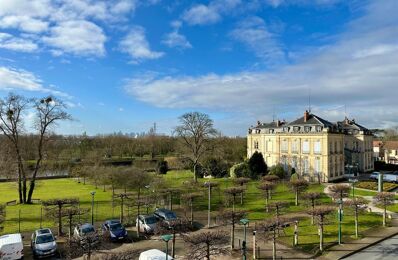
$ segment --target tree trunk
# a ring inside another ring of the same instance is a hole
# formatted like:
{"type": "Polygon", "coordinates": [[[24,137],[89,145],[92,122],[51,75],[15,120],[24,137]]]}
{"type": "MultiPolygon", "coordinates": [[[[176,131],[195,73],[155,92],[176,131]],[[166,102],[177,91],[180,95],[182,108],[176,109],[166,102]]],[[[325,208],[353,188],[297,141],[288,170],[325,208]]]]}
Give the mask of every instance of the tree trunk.
{"type": "MultiPolygon", "coordinates": [[[[140,188],[138,188],[137,199],[137,219],[138,219],[140,212],[140,188]]],[[[140,235],[140,221],[137,221],[137,236],[139,239],[140,235]]]]}
{"type": "Polygon", "coordinates": [[[120,222],[123,223],[124,219],[123,220],[124,217],[123,215],[124,211],[123,213],[124,209],[123,211],[124,205],[124,199],[122,194],[121,199],[121,207],[120,218],[120,222]]]}
{"type": "Polygon", "coordinates": [[[240,204],[243,205],[243,192],[241,192],[240,197],[240,204]]]}
{"type": "Polygon", "coordinates": [[[197,183],[197,162],[194,162],[194,166],[193,164],[194,170],[194,182],[197,183]]]}
{"type": "Polygon", "coordinates": [[[355,237],[358,238],[358,232],[359,234],[358,229],[358,209],[355,209],[355,237]]]}
{"type": "Polygon", "coordinates": [[[298,206],[298,190],[296,190],[295,193],[295,206],[298,206]]]}
{"type": "Polygon", "coordinates": [[[234,219],[232,224],[231,231],[231,249],[234,249],[234,232],[235,230],[234,219]]]}
{"type": "Polygon", "coordinates": [[[269,210],[268,203],[268,199],[267,195],[265,199],[266,207],[266,211],[268,214],[269,210]]]}
{"type": "Polygon", "coordinates": [[[323,223],[321,223],[319,227],[320,231],[320,250],[322,253],[323,249],[323,223]]]}
{"type": "Polygon", "coordinates": [[[273,254],[273,260],[276,260],[276,239],[275,228],[273,231],[273,239],[272,243],[273,242],[272,246],[273,254]]]}
{"type": "Polygon", "coordinates": [[[61,236],[62,236],[62,206],[60,205],[58,205],[58,235],[61,236]]]}
{"type": "Polygon", "coordinates": [[[175,256],[175,245],[176,241],[175,232],[173,228],[173,232],[172,245],[172,257],[174,260],[175,256]]]}
{"type": "Polygon", "coordinates": [[[207,242],[206,247],[206,259],[209,260],[210,260],[210,246],[207,242]]]}
{"type": "Polygon", "coordinates": [[[386,206],[384,206],[383,219],[383,225],[385,228],[386,224],[386,206]]]}
{"type": "Polygon", "coordinates": [[[192,226],[193,224],[194,215],[192,214],[194,214],[193,211],[193,200],[191,200],[190,203],[190,221],[192,226]]]}
{"type": "MultiPolygon", "coordinates": [[[[314,222],[315,218],[314,214],[312,214],[311,220],[311,224],[314,225],[314,224],[315,220],[314,222]]],[[[312,209],[314,213],[315,204],[315,202],[313,199],[312,202],[312,209]]]]}

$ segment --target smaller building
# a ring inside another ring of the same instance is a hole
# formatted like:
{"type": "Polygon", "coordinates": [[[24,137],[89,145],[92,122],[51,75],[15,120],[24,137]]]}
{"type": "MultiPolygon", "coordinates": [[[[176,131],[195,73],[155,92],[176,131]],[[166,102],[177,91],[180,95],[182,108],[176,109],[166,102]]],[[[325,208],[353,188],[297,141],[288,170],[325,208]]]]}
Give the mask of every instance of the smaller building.
{"type": "Polygon", "coordinates": [[[388,164],[397,164],[398,166],[398,141],[377,141],[373,143],[374,158],[379,161],[382,161],[388,164]]]}

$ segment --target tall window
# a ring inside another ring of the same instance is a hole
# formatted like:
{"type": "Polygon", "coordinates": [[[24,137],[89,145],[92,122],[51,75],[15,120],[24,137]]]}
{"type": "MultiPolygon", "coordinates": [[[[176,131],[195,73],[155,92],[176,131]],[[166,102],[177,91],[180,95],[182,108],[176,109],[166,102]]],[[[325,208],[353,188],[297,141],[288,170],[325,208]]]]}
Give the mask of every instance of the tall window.
{"type": "Polygon", "coordinates": [[[310,144],[308,140],[304,140],[303,143],[303,153],[309,153],[310,151],[310,144]]]}
{"type": "Polygon", "coordinates": [[[281,151],[284,152],[288,152],[288,141],[286,140],[282,140],[281,147],[281,151]]]}
{"type": "Polygon", "coordinates": [[[292,153],[298,153],[299,151],[299,141],[297,140],[293,140],[292,145],[292,153]]]}
{"type": "Polygon", "coordinates": [[[258,141],[254,141],[254,149],[259,149],[259,142],[258,141]]]}
{"type": "Polygon", "coordinates": [[[321,142],[320,140],[316,140],[314,143],[314,153],[319,154],[321,154],[321,142]]]}
{"type": "Polygon", "coordinates": [[[267,147],[267,152],[272,152],[273,150],[273,145],[271,140],[269,140],[266,142],[267,146],[266,149],[267,147]]]}
{"type": "Polygon", "coordinates": [[[314,167],[315,169],[315,173],[318,174],[321,172],[321,159],[318,157],[315,158],[315,163],[314,167]]]}
{"type": "Polygon", "coordinates": [[[298,168],[298,164],[297,157],[295,156],[293,157],[292,158],[292,165],[291,163],[292,167],[293,168],[296,170],[297,173],[298,168]]]}
{"type": "Polygon", "coordinates": [[[285,171],[289,170],[288,169],[288,160],[286,156],[282,156],[281,159],[281,164],[282,164],[285,171]]]}
{"type": "Polygon", "coordinates": [[[308,174],[309,172],[309,161],[307,157],[304,157],[303,160],[303,172],[304,174],[308,174]]]}

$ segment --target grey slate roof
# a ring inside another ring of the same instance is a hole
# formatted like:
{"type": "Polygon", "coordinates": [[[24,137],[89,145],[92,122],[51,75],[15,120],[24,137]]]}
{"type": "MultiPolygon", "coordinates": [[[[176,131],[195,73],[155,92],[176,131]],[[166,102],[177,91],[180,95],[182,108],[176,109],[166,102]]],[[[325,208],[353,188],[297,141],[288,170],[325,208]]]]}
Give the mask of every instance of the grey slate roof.
{"type": "Polygon", "coordinates": [[[287,125],[291,126],[310,125],[319,125],[325,127],[331,127],[331,128],[335,126],[336,125],[332,123],[313,114],[309,114],[309,117],[305,123],[304,120],[304,116],[300,118],[299,118],[292,122],[287,125]]]}

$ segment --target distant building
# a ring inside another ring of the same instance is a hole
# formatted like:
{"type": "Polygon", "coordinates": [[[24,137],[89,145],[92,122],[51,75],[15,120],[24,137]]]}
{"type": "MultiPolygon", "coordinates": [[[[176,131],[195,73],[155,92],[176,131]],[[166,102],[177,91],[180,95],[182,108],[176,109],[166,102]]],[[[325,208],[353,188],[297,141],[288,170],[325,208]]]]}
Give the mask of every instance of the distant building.
{"type": "Polygon", "coordinates": [[[373,141],[373,146],[374,156],[375,160],[382,161],[388,164],[398,164],[398,141],[375,141],[374,143],[373,141]]]}
{"type": "Polygon", "coordinates": [[[265,161],[269,167],[280,163],[288,174],[293,167],[299,175],[300,175],[311,181],[327,182],[339,179],[351,174],[362,172],[368,172],[374,170],[373,155],[373,136],[370,130],[347,118],[340,122],[332,123],[305,110],[304,116],[292,122],[288,123],[284,121],[276,121],[269,123],[265,123],[257,122],[257,125],[249,128],[247,141],[248,145],[247,157],[249,157],[256,151],[263,153],[265,161]]]}

